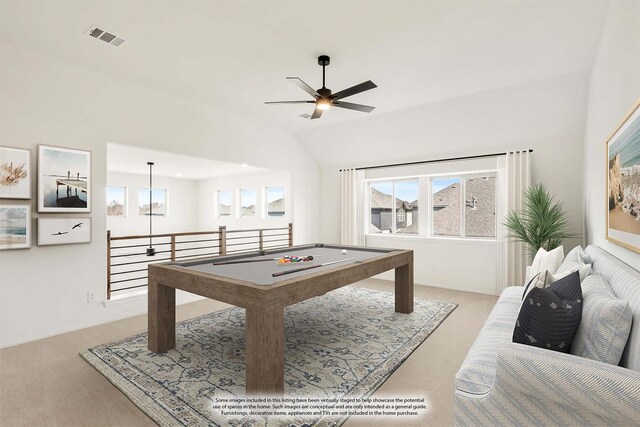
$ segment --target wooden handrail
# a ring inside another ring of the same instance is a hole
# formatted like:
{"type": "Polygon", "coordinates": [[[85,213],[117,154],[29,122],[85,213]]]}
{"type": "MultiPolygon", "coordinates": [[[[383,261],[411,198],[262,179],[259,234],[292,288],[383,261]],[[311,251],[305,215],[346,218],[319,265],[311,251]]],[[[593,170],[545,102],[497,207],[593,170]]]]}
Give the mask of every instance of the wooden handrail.
{"type": "Polygon", "coordinates": [[[226,226],[219,226],[218,230],[189,232],[167,233],[148,235],[130,235],[113,237],[110,230],[107,230],[107,300],[111,299],[113,292],[136,288],[147,287],[146,283],[140,284],[139,280],[147,279],[147,276],[126,277],[132,273],[146,270],[138,268],[153,262],[172,260],[173,261],[205,256],[214,256],[240,252],[260,250],[293,245],[293,226],[290,222],[287,227],[279,227],[236,230],[227,230],[226,226]],[[154,243],[158,246],[163,246],[162,251],[156,251],[162,258],[148,257],[142,252],[135,252],[139,248],[147,245],[131,245],[113,246],[111,241],[118,241],[142,239],[152,239],[155,238],[169,238],[169,243],[166,240],[154,243]],[[217,237],[206,240],[179,241],[176,237],[213,235],[217,237]],[[136,261],[130,262],[119,262],[112,264],[112,258],[121,258],[125,261],[131,256],[136,261]],[[113,284],[126,282],[133,282],[133,286],[113,288],[113,284]],[[189,244],[197,243],[206,241],[217,243],[210,246],[194,246],[189,244]],[[228,234],[236,234],[239,233],[258,233],[246,236],[227,237],[228,234]],[[281,234],[265,234],[270,231],[286,231],[281,234]],[[178,256],[177,251],[185,251],[186,255],[178,256]],[[120,275],[117,280],[113,281],[111,275],[120,275]],[[274,236],[288,236],[281,239],[273,239],[274,236]],[[125,250],[125,253],[117,252],[112,256],[112,252],[125,250]],[[188,254],[194,251],[198,251],[198,255],[188,254]],[[234,246],[242,248],[236,250],[234,246]],[[127,266],[122,269],[116,267],[127,266]],[[238,240],[243,238],[249,241],[238,240]],[[203,255],[202,250],[207,250],[203,255]],[[165,247],[170,244],[170,248],[165,247]],[[111,272],[115,268],[115,272],[111,272]]]}

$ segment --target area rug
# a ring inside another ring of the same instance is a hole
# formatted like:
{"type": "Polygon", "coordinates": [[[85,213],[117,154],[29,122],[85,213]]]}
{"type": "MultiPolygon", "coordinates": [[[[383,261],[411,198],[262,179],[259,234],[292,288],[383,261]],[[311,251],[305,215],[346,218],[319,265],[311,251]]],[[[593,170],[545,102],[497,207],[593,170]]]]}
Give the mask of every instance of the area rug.
{"type": "MultiPolygon", "coordinates": [[[[438,326],[457,306],[451,303],[416,299],[414,312],[410,314],[394,313],[394,294],[355,287],[344,287],[324,295],[287,307],[285,313],[285,397],[365,398],[372,394],[438,326]]],[[[245,309],[234,307],[178,323],[176,327],[176,348],[164,354],[154,354],[147,349],[147,334],[139,334],[120,341],[91,348],[81,353],[83,358],[100,372],[142,410],[161,426],[270,426],[274,425],[301,426],[339,426],[347,417],[309,417],[296,419],[276,417],[226,417],[212,407],[219,398],[245,397],[245,309]]]]}

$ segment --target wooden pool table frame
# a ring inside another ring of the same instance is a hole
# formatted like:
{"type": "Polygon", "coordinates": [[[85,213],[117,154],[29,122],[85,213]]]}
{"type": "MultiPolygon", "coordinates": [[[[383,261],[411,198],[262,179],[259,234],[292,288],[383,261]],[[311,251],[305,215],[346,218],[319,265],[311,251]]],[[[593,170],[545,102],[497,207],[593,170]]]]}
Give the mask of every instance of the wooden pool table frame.
{"type": "MultiPolygon", "coordinates": [[[[176,262],[148,265],[148,349],[156,353],[163,353],[175,348],[175,290],[179,289],[244,308],[246,309],[246,394],[251,395],[281,395],[284,390],[284,307],[291,305],[373,276],[391,269],[395,269],[395,312],[412,313],[414,305],[413,250],[395,250],[318,244],[288,247],[286,251],[320,247],[340,249],[348,248],[379,252],[379,256],[362,261],[343,265],[339,264],[311,270],[305,275],[289,278],[285,276],[274,285],[256,285],[250,282],[187,269],[179,266],[189,262],[176,262]]],[[[216,257],[215,261],[263,255],[282,252],[282,248],[257,252],[216,257]]]]}

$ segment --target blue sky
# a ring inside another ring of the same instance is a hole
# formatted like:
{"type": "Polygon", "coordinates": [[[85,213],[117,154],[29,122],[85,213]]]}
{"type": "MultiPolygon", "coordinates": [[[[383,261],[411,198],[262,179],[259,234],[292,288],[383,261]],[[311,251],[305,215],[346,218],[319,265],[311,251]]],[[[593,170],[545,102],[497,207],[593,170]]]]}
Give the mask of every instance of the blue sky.
{"type": "Polygon", "coordinates": [[[243,207],[247,207],[252,205],[255,206],[256,204],[256,190],[254,189],[241,189],[240,192],[241,206],[243,207]]]}
{"type": "MultiPolygon", "coordinates": [[[[404,201],[411,202],[418,199],[418,181],[400,181],[396,183],[395,192],[396,198],[404,201]]],[[[460,178],[445,178],[443,179],[433,179],[432,184],[432,193],[436,193],[441,190],[455,183],[460,183],[460,178]]],[[[391,182],[376,182],[371,184],[371,187],[386,194],[391,195],[393,190],[391,182]]]]}
{"type": "Polygon", "coordinates": [[[432,193],[434,194],[443,189],[455,183],[460,183],[460,179],[456,178],[451,178],[447,179],[433,179],[432,184],[432,193]]]}
{"type": "Polygon", "coordinates": [[[270,203],[276,200],[281,199],[285,197],[284,188],[285,187],[268,187],[266,193],[267,203],[270,203]]]}
{"type": "Polygon", "coordinates": [[[227,190],[219,190],[217,194],[218,194],[218,204],[222,204],[228,206],[232,205],[231,204],[231,191],[227,190]]]}
{"type": "MultiPolygon", "coordinates": [[[[166,203],[166,190],[162,189],[153,189],[153,193],[152,195],[154,204],[160,203],[162,204],[166,203]]],[[[149,188],[146,189],[139,189],[138,200],[139,206],[149,205],[149,188]]]]}
{"type": "MultiPolygon", "coordinates": [[[[107,194],[106,199],[107,203],[112,203],[110,202],[115,201],[119,204],[124,205],[125,197],[126,192],[124,187],[107,187],[107,194]]],[[[148,194],[148,189],[147,192],[148,194]]]]}

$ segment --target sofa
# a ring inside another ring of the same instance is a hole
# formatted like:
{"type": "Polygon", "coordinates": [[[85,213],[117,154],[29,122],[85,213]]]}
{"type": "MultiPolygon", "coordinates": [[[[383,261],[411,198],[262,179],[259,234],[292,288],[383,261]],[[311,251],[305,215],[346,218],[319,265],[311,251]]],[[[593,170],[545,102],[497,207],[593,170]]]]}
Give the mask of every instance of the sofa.
{"type": "Polygon", "coordinates": [[[454,419],[457,426],[537,426],[546,425],[571,426],[640,426],[640,273],[597,246],[589,246],[585,249],[592,262],[593,274],[600,274],[610,285],[610,289],[618,299],[628,301],[632,316],[631,329],[618,366],[578,356],[512,342],[513,331],[520,309],[524,286],[512,286],[503,291],[456,375],[454,405],[454,419]]]}

